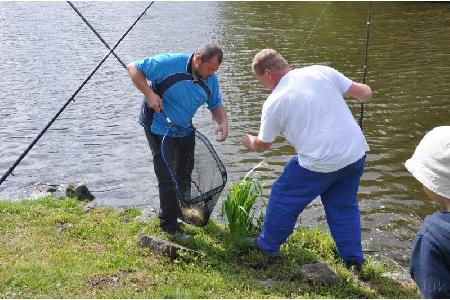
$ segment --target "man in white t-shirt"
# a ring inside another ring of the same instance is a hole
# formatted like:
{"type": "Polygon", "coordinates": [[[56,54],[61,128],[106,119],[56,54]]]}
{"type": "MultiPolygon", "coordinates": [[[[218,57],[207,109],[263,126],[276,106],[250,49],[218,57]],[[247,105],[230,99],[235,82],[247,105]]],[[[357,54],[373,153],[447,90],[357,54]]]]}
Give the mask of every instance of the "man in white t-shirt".
{"type": "Polygon", "coordinates": [[[369,147],[363,134],[342,96],[350,96],[365,102],[371,101],[372,91],[368,85],[354,82],[333,68],[316,65],[293,70],[280,54],[272,49],[264,49],[255,55],[252,64],[252,71],[263,87],[272,91],[263,105],[260,130],[257,137],[247,134],[242,137],[242,145],[251,150],[260,152],[270,149],[272,143],[278,135],[282,134],[295,148],[297,154],[289,161],[280,177],[274,182],[267,208],[263,231],[256,240],[258,248],[271,255],[278,254],[281,246],[293,231],[297,218],[304,208],[319,195],[324,206],[328,224],[340,255],[346,264],[360,268],[364,260],[362,251],[360,213],[358,206],[357,193],[365,162],[365,154],[369,147]]]}

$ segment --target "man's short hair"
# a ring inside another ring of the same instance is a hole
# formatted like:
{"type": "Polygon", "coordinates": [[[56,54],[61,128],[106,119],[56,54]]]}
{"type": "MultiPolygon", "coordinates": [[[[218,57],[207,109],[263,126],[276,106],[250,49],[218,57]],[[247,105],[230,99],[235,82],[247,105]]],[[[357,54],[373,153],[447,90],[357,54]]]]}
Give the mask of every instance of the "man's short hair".
{"type": "Polygon", "coordinates": [[[222,62],[223,57],[223,53],[221,48],[214,44],[205,44],[197,49],[195,53],[195,54],[199,56],[202,62],[206,62],[213,58],[213,57],[217,57],[219,64],[223,63],[222,62]]]}
{"type": "Polygon", "coordinates": [[[272,49],[264,49],[257,53],[254,57],[252,63],[252,72],[256,75],[262,75],[266,69],[275,70],[279,70],[290,66],[287,62],[276,50],[272,49]]]}

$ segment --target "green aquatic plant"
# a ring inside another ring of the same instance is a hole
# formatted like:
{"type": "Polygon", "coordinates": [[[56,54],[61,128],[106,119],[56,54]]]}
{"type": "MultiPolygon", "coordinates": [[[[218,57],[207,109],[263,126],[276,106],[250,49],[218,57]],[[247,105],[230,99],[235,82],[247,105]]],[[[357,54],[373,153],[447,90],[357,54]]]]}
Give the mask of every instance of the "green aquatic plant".
{"type": "Polygon", "coordinates": [[[251,211],[255,202],[261,195],[261,186],[257,180],[251,180],[244,178],[243,180],[232,185],[231,187],[227,188],[227,195],[222,207],[223,211],[227,218],[228,222],[228,226],[231,236],[240,237],[247,235],[252,230],[253,226],[254,212],[252,215],[251,211]]]}
{"type": "Polygon", "coordinates": [[[249,171],[240,182],[239,182],[227,187],[227,194],[222,206],[222,215],[226,215],[228,222],[228,226],[231,237],[239,239],[248,235],[251,231],[260,229],[264,215],[262,212],[256,220],[256,227],[253,222],[255,219],[256,210],[252,209],[257,200],[261,200],[265,204],[262,198],[262,187],[257,179],[249,179],[255,173],[255,170],[264,164],[266,160],[263,160],[249,171]]]}

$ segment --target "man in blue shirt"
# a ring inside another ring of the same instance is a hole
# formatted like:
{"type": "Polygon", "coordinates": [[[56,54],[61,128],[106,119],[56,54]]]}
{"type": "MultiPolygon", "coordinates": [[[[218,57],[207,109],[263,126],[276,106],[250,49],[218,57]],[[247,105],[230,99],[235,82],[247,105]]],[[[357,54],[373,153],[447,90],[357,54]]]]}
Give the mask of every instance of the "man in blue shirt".
{"type": "Polygon", "coordinates": [[[183,233],[177,221],[177,217],[180,216],[180,206],[170,175],[162,157],[161,146],[162,139],[166,135],[168,146],[173,155],[177,157],[177,179],[189,181],[193,167],[192,157],[195,145],[195,138],[192,123],[192,119],[199,107],[206,104],[213,117],[218,124],[216,131],[221,134],[220,142],[224,141],[228,135],[228,124],[225,110],[220,96],[218,80],[214,73],[219,69],[223,56],[222,50],[214,44],[207,44],[198,48],[194,54],[166,53],[142,59],[128,65],[128,71],[134,84],[144,95],[139,122],[144,127],[145,133],[153,155],[154,169],[158,182],[160,201],[160,210],[159,215],[161,229],[171,234],[183,233]],[[169,130],[166,114],[178,130],[169,130]],[[147,81],[151,82],[150,86],[147,81]]]}

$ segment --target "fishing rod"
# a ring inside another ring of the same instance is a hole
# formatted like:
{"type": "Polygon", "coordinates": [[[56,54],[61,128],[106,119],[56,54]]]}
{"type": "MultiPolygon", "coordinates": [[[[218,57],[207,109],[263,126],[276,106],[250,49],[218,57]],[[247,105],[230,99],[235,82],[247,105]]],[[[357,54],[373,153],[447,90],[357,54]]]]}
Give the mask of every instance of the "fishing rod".
{"type": "MultiPolygon", "coordinates": [[[[368,48],[369,44],[369,37],[371,18],[371,1],[369,1],[368,13],[367,20],[367,28],[366,35],[365,52],[364,68],[363,77],[363,84],[367,83],[366,82],[367,72],[368,48]]],[[[359,124],[361,129],[363,129],[363,124],[364,108],[364,104],[365,103],[361,102],[360,107],[360,111],[359,124]]]]}
{"type": "Polygon", "coordinates": [[[113,52],[108,44],[95,29],[81,13],[70,1],[67,1],[67,2],[72,8],[81,18],[89,27],[96,35],[102,42],[112,53],[116,58],[122,65],[125,69],[127,68],[125,64],[114,51],[113,52]]]}
{"type": "Polygon", "coordinates": [[[51,120],[26,149],[13,164],[9,169],[0,179],[0,186],[13,171],[39,140],[48,129],[56,120],[59,116],[66,108],[72,101],[75,102],[75,97],[96,72],[100,67],[113,52],[122,41],[136,24],[143,16],[152,5],[154,2],[153,0],[145,9],[141,14],[128,29],[117,42],[110,50],[78,88],[72,95],[55,115],[51,120]]]}
{"type": "MultiPolygon", "coordinates": [[[[106,47],[108,50],[112,51],[109,45],[108,44],[99,33],[95,29],[90,23],[81,13],[74,5],[71,1],[67,1],[67,2],[74,10],[80,17],[85,23],[99,39],[106,47]]],[[[112,53],[125,69],[126,70],[127,70],[127,66],[115,52],[112,52],[112,53]]],[[[168,122],[169,126],[172,125],[172,122],[165,112],[162,110],[159,112],[162,113],[167,122],[168,122]]]]}

